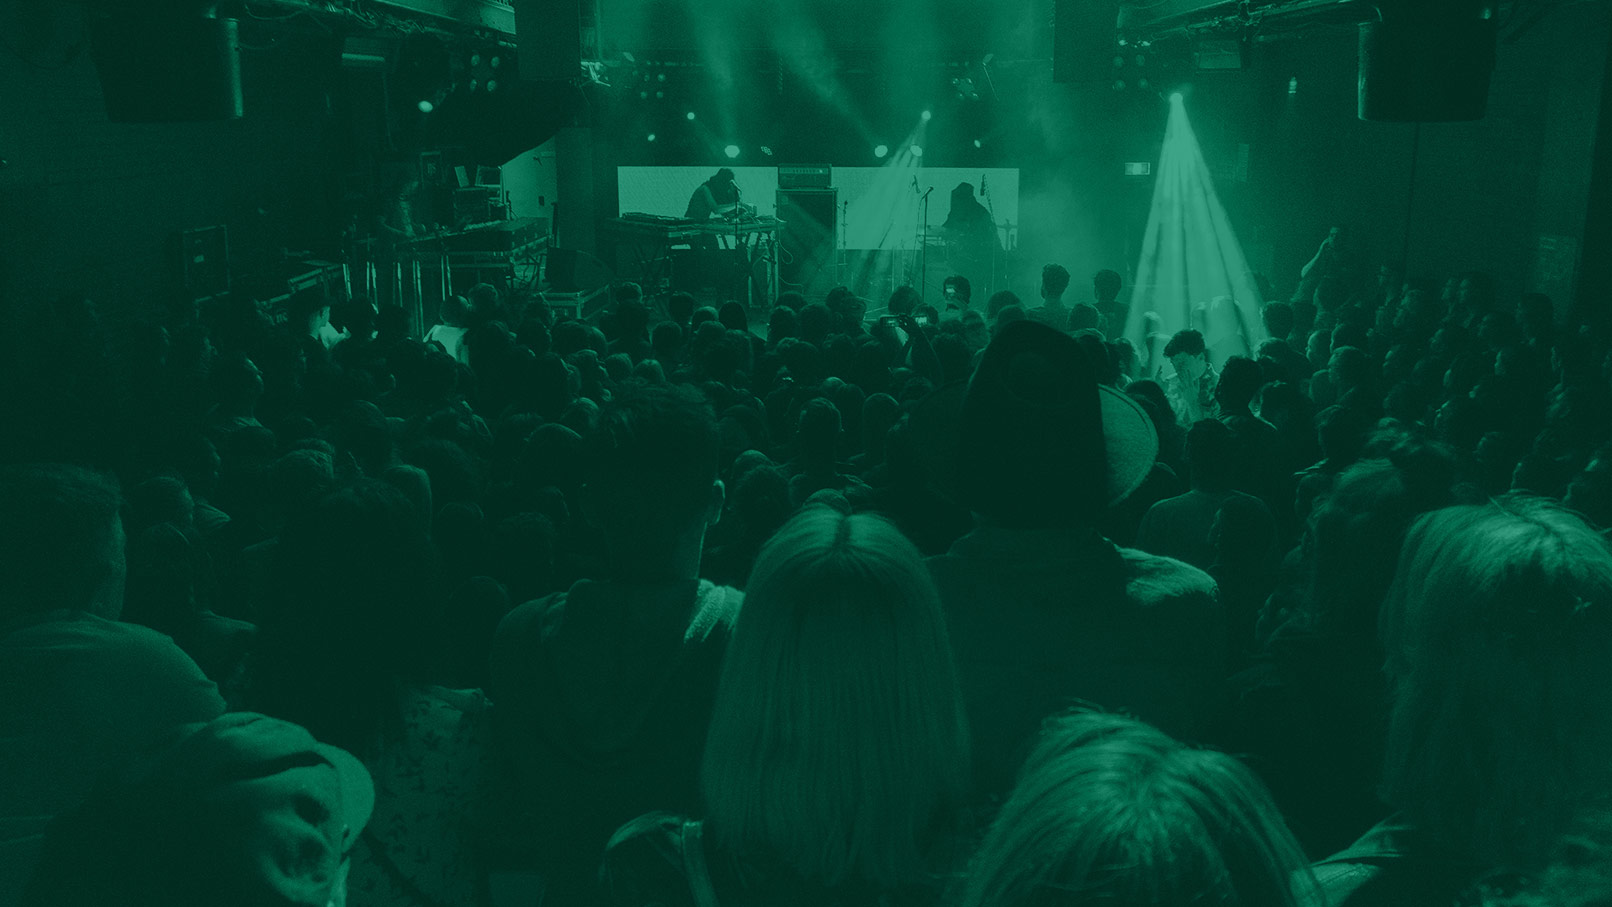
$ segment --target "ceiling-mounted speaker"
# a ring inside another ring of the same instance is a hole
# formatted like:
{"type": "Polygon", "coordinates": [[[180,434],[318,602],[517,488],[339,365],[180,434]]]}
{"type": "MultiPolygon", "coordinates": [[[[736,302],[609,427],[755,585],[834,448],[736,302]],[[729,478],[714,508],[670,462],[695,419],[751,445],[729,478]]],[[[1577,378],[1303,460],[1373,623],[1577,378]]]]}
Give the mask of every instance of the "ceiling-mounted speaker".
{"type": "Polygon", "coordinates": [[[1438,15],[1387,15],[1380,21],[1362,23],[1359,34],[1358,115],[1361,120],[1392,122],[1447,122],[1480,120],[1486,113],[1491,77],[1496,64],[1497,24],[1488,6],[1444,3],[1438,15]]]}
{"type": "Polygon", "coordinates": [[[190,15],[159,14],[140,10],[119,11],[96,19],[92,27],[91,53],[100,78],[107,115],[113,122],[140,123],[228,120],[241,118],[244,113],[237,20],[190,15]]]}

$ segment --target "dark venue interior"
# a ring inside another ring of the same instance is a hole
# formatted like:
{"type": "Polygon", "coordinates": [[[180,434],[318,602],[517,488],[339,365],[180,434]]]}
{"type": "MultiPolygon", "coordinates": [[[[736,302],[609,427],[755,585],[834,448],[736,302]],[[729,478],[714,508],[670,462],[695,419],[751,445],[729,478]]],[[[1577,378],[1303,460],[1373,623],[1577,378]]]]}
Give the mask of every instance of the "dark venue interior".
{"type": "Polygon", "coordinates": [[[1612,895],[1612,0],[0,0],[0,319],[13,327],[0,366],[0,907],[825,907],[1585,907],[1612,895]]]}

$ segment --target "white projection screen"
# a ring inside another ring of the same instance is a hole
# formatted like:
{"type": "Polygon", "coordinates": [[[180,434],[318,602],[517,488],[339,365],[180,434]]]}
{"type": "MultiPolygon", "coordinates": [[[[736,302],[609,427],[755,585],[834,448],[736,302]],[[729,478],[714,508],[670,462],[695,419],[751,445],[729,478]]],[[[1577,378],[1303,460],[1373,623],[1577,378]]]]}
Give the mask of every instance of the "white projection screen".
{"type": "MultiPolygon", "coordinates": [[[[889,165],[882,167],[834,167],[833,184],[838,191],[841,214],[836,243],[841,250],[895,251],[916,249],[922,230],[920,192],[934,187],[929,196],[928,224],[932,230],[945,223],[950,211],[951,193],[960,183],[969,183],[980,201],[991,208],[1004,244],[1009,245],[1008,229],[1016,229],[1019,218],[1019,170],[1015,168],[968,169],[889,165]],[[979,193],[983,182],[987,193],[979,193]]],[[[639,166],[618,168],[619,212],[681,217],[695,188],[713,175],[722,165],[698,167],[639,166]]],[[[745,203],[755,205],[761,215],[776,214],[777,171],[774,167],[733,167],[745,203]]]]}

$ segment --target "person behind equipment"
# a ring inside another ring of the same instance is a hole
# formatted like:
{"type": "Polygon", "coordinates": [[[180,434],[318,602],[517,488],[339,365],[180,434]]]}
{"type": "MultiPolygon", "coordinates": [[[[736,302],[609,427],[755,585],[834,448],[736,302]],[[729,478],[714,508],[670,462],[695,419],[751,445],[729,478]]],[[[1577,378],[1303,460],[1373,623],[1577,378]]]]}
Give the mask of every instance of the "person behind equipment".
{"type": "Polygon", "coordinates": [[[731,214],[736,211],[753,213],[753,207],[741,205],[735,172],[729,168],[721,168],[716,174],[696,188],[688,204],[684,217],[693,220],[703,221],[731,214]]]}

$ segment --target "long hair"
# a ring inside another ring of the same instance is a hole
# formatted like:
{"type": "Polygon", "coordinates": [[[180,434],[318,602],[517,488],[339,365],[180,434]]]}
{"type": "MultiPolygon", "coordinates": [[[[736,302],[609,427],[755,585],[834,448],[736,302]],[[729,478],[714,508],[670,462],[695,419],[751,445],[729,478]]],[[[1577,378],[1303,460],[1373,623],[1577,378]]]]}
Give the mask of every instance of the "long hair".
{"type": "Polygon", "coordinates": [[[918,550],[891,523],[872,515],[846,515],[822,505],[798,513],[763,549],[757,559],[725,659],[702,765],[701,789],[712,838],[725,850],[780,861],[805,878],[827,885],[862,884],[890,889],[922,882],[942,867],[930,865],[930,844],[939,844],[966,801],[969,770],[967,726],[939,597],[918,550]]]}
{"type": "Polygon", "coordinates": [[[1091,712],[1078,712],[1050,718],[1010,797],[977,854],[960,902],[965,907],[1046,907],[1166,905],[1292,907],[1313,889],[1305,858],[1266,789],[1243,764],[1220,752],[1191,748],[1132,718],[1091,712]]]}
{"type": "Polygon", "coordinates": [[[1612,769],[1612,547],[1582,519],[1549,502],[1518,497],[1487,505],[1452,508],[1422,517],[1410,534],[1382,614],[1381,633],[1393,695],[1383,795],[1448,852],[1492,866],[1531,867],[1564,829],[1573,805],[1606,792],[1612,769]]]}

